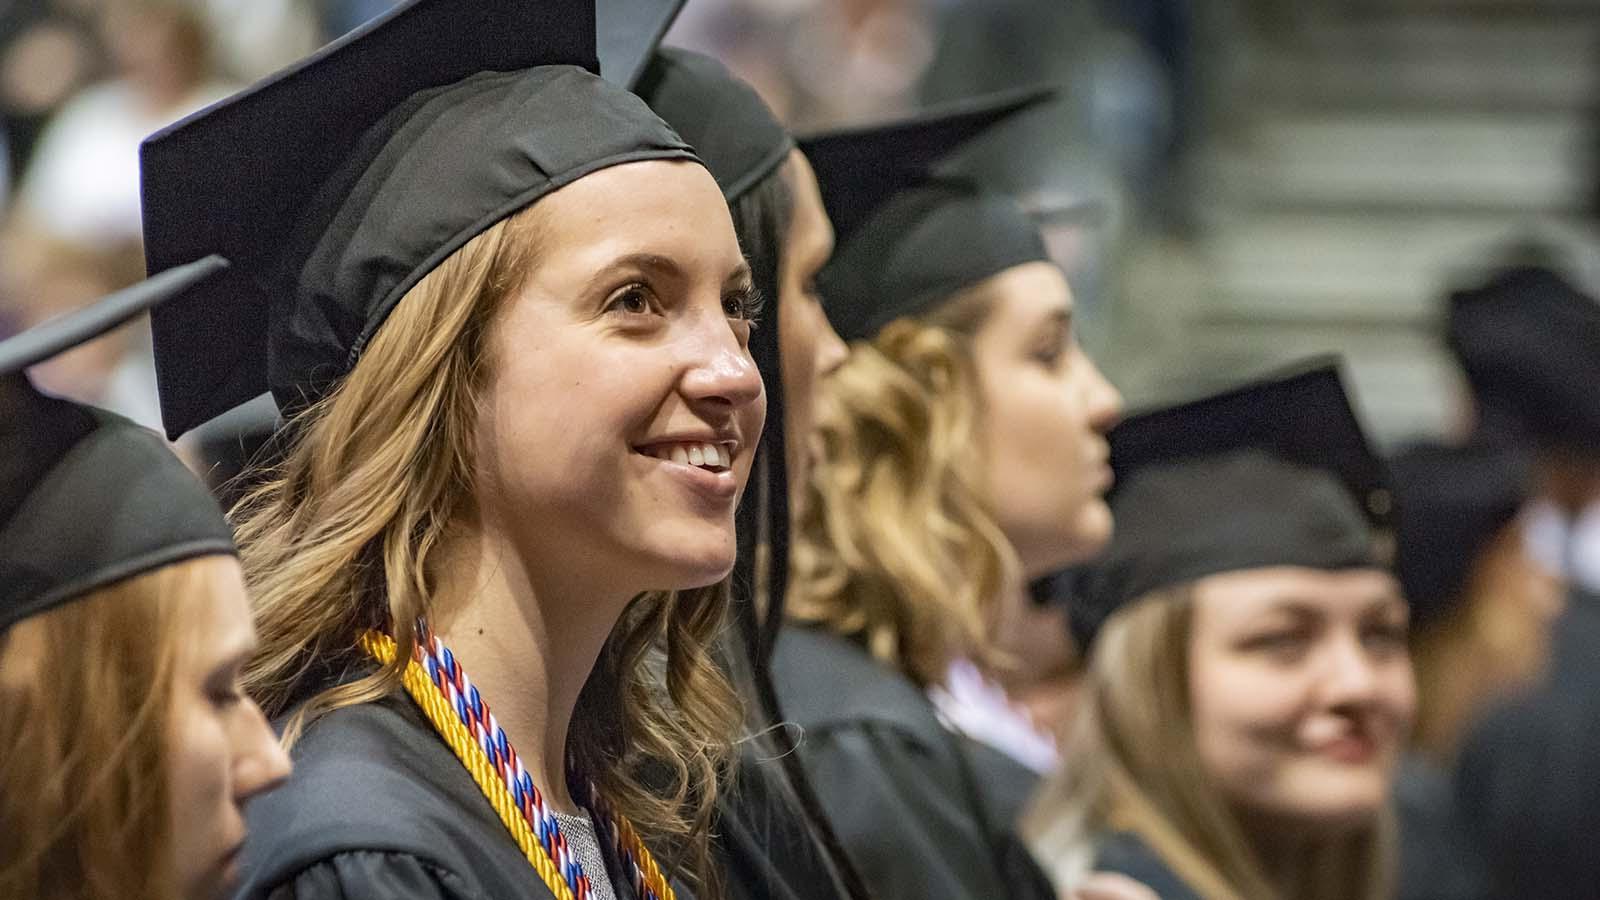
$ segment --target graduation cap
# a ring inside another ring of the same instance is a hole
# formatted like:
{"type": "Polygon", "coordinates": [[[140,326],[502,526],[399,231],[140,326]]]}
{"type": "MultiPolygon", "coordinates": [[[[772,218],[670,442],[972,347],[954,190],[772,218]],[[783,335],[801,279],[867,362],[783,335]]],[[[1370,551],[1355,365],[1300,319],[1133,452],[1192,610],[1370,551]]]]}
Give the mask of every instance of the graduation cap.
{"type": "Polygon", "coordinates": [[[724,191],[724,196],[731,204],[780,167],[796,144],[793,138],[752,87],[729,72],[720,62],[702,54],[675,48],[661,48],[649,62],[635,88],[648,104],[696,149],[724,191]]]}
{"type": "Polygon", "coordinates": [[[605,167],[644,159],[695,159],[691,149],[632,94],[598,77],[594,0],[410,0],[303,61],[150,137],[141,152],[146,253],[151,270],[216,252],[233,263],[226,276],[155,312],[153,329],[164,424],[173,437],[269,389],[287,416],[318,399],[346,374],[401,297],[438,264],[487,227],[570,182],[605,167]]]}
{"type": "Polygon", "coordinates": [[[1099,560],[1085,570],[1071,622],[1080,647],[1087,647],[1107,617],[1150,591],[1227,571],[1283,565],[1328,569],[1380,566],[1377,537],[1390,526],[1391,505],[1383,463],[1371,449],[1346,394],[1334,359],[1304,363],[1289,373],[1125,420],[1109,434],[1115,483],[1108,497],[1115,524],[1114,536],[1099,560]]]}
{"type": "Polygon", "coordinates": [[[0,342],[0,630],[115,582],[197,556],[235,553],[231,532],[215,501],[154,432],[105,411],[46,395],[33,387],[23,369],[105,333],[155,305],[209,282],[227,268],[222,260],[212,257],[174,269],[112,295],[91,306],[0,342]]]}
{"type": "MultiPolygon", "coordinates": [[[[594,0],[597,45],[600,74],[609,81],[624,88],[634,89],[671,26],[685,5],[686,0],[594,0]]],[[[672,120],[663,115],[670,125],[672,120]]]]}
{"type": "Polygon", "coordinates": [[[937,164],[965,143],[998,123],[1054,97],[1053,88],[1011,90],[934,108],[908,119],[804,137],[799,145],[815,170],[826,208],[836,232],[836,253],[818,280],[832,322],[845,340],[869,339],[893,319],[924,312],[961,290],[1016,265],[1051,259],[1035,225],[1015,199],[937,171],[937,164]]]}
{"type": "Polygon", "coordinates": [[[1407,447],[1389,459],[1395,498],[1396,534],[1396,573],[1411,607],[1413,625],[1425,625],[1444,616],[1463,599],[1461,595],[1470,572],[1485,548],[1519,513],[1532,493],[1531,464],[1526,454],[1511,444],[1480,441],[1460,447],[1430,442],[1407,447]]]}
{"type": "Polygon", "coordinates": [[[1455,293],[1449,301],[1447,340],[1467,376],[1484,417],[1494,423],[1508,423],[1545,446],[1584,448],[1589,455],[1600,454],[1600,383],[1600,305],[1550,269],[1536,266],[1518,266],[1497,273],[1480,287],[1455,293]]]}
{"type": "Polygon", "coordinates": [[[661,46],[661,42],[680,12],[686,0],[595,0],[602,76],[636,93],[689,144],[712,172],[730,205],[779,167],[796,143],[752,86],[733,74],[717,59],[692,51],[661,46]]]}

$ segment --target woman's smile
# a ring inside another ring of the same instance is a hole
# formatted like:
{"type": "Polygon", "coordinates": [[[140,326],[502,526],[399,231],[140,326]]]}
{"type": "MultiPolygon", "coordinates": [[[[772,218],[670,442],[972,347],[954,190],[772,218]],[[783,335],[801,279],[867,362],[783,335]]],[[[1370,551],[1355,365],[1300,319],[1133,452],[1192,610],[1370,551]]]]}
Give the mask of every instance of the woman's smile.
{"type": "Polygon", "coordinates": [[[732,467],[734,459],[740,454],[740,443],[734,439],[715,440],[670,440],[653,442],[635,448],[636,454],[649,460],[652,468],[720,508],[724,508],[738,496],[740,484],[736,472],[732,467]]]}

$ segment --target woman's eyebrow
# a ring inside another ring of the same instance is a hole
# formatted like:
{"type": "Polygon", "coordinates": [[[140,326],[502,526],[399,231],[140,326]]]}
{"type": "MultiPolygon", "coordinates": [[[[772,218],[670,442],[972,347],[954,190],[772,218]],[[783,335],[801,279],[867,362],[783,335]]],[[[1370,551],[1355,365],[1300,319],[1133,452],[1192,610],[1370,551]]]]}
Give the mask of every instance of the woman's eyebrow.
{"type": "Polygon", "coordinates": [[[227,672],[231,672],[243,667],[257,648],[256,642],[252,641],[247,644],[240,646],[222,658],[212,663],[207,671],[207,678],[215,677],[227,672]]]}
{"type": "Polygon", "coordinates": [[[1051,309],[1044,314],[1040,327],[1044,329],[1050,329],[1060,332],[1070,331],[1073,319],[1073,309],[1069,304],[1051,309]]]}
{"type": "Polygon", "coordinates": [[[593,290],[622,270],[636,270],[667,279],[681,279],[685,276],[683,269],[672,257],[650,252],[636,252],[623,255],[610,260],[599,267],[589,281],[586,289],[593,290]]]}
{"type": "Polygon", "coordinates": [[[754,283],[753,272],[747,261],[741,260],[740,264],[732,270],[724,280],[724,288],[730,290],[746,290],[752,288],[754,283]]]}

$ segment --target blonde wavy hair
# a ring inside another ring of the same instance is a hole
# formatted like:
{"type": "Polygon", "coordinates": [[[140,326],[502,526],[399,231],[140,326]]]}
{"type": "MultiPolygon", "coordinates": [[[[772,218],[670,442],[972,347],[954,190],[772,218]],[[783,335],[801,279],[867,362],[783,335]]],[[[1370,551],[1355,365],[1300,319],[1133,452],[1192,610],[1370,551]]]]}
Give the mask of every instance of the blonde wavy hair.
{"type": "Polygon", "coordinates": [[[1133,602],[1107,622],[1095,640],[1075,717],[1062,754],[1071,762],[1045,784],[1023,822],[1023,831],[1035,855],[1063,893],[1075,887],[1092,869],[1098,837],[1112,831],[1135,832],[1197,895],[1213,900],[1381,900],[1392,894],[1396,850],[1393,812],[1385,809],[1370,826],[1309,843],[1298,859],[1265,861],[1252,843],[1239,816],[1205,774],[1196,744],[1189,698],[1189,647],[1193,613],[1192,584],[1162,589],[1133,602]]]}
{"type": "Polygon", "coordinates": [[[926,317],[894,320],[872,340],[855,344],[848,360],[826,378],[817,397],[817,459],[798,514],[787,607],[791,617],[864,642],[870,653],[925,686],[942,682],[951,659],[964,654],[992,664],[1002,660],[992,647],[998,600],[1017,575],[1016,555],[994,517],[984,482],[985,464],[978,439],[984,418],[972,342],[997,300],[983,284],[956,295],[926,317]]]}
{"type": "Polygon", "coordinates": [[[177,894],[167,762],[167,737],[176,671],[184,639],[179,598],[205,589],[194,566],[180,562],[119,582],[17,623],[0,635],[0,897],[51,900],[169,900],[177,894]]]}
{"type": "MultiPolygon", "coordinates": [[[[487,365],[487,333],[499,310],[537,261],[546,220],[537,204],[487,229],[439,265],[401,300],[343,383],[289,423],[282,455],[233,511],[246,579],[254,599],[261,647],[246,671],[246,684],[270,717],[289,715],[285,738],[291,744],[307,724],[327,712],[394,694],[417,640],[414,623],[429,614],[440,545],[453,524],[472,512],[474,429],[487,365]],[[326,687],[329,674],[367,665],[357,640],[369,628],[389,632],[400,646],[395,662],[340,686],[326,687]]],[[[626,815],[669,870],[685,875],[705,893],[719,893],[710,862],[709,836],[719,787],[727,775],[743,710],[708,649],[723,625],[729,596],[725,582],[695,591],[646,593],[633,600],[615,626],[582,692],[569,730],[568,755],[614,808],[626,815]]]]}

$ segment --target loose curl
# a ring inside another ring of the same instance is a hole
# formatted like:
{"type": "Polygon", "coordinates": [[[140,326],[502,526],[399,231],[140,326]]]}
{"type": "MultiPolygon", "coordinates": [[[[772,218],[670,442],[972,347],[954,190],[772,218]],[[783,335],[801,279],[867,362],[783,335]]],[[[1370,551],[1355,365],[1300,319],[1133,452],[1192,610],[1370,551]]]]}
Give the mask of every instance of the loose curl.
{"type": "Polygon", "coordinates": [[[175,673],[184,635],[178,599],[200,590],[192,563],[179,563],[122,581],[14,625],[0,635],[0,897],[51,900],[167,900],[178,895],[169,797],[168,730],[175,673]]]}
{"type": "Polygon", "coordinates": [[[971,341],[993,308],[995,298],[980,285],[955,296],[927,317],[892,321],[873,340],[856,344],[849,359],[826,378],[817,400],[817,458],[797,523],[789,601],[790,615],[862,641],[871,653],[923,685],[939,683],[953,658],[966,654],[993,665],[1002,661],[993,643],[998,601],[1017,576],[1015,553],[995,519],[983,478],[985,463],[978,439],[984,415],[971,341]]]}
{"type": "MultiPolygon", "coordinates": [[[[485,375],[488,331],[498,312],[536,262],[546,220],[537,204],[487,229],[429,273],[402,299],[349,375],[327,396],[311,405],[288,425],[281,456],[233,511],[244,569],[256,609],[260,648],[246,669],[246,685],[270,717],[288,716],[285,738],[291,745],[308,724],[328,712],[395,694],[417,641],[414,623],[429,614],[438,552],[451,525],[471,510],[475,449],[473,437],[485,375]],[[324,687],[335,675],[369,665],[358,648],[359,636],[372,628],[392,633],[400,649],[393,663],[333,687],[324,687]]],[[[718,789],[728,773],[742,706],[707,649],[723,626],[729,600],[725,582],[698,590],[646,593],[634,599],[617,622],[580,694],[568,737],[568,755],[613,807],[628,817],[668,869],[682,872],[707,895],[720,894],[711,863],[709,841],[718,789]]]]}
{"type": "Polygon", "coordinates": [[[1252,844],[1242,820],[1205,773],[1196,743],[1189,691],[1189,649],[1193,617],[1192,583],[1154,591],[1109,619],[1095,640],[1078,707],[1063,748],[1063,757],[1072,761],[1045,784],[1023,822],[1023,830],[1035,854],[1063,894],[1075,889],[1091,871],[1099,838],[1110,831],[1133,831],[1198,895],[1216,900],[1275,900],[1281,896],[1319,900],[1379,900],[1390,895],[1395,854],[1395,826],[1391,810],[1380,813],[1371,826],[1311,842],[1296,860],[1265,860],[1252,844]]]}

